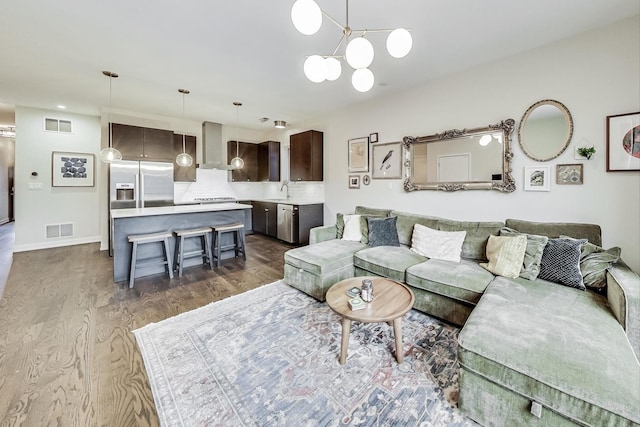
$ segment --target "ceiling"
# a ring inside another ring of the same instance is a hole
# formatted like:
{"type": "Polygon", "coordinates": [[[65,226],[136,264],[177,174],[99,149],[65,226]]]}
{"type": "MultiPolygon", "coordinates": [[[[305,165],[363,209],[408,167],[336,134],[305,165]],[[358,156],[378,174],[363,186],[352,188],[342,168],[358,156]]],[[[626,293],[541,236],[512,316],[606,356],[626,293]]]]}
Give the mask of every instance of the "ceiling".
{"type": "MultiPolygon", "coordinates": [[[[385,51],[385,34],[370,33],[367,37],[374,46],[376,55],[371,68],[377,81],[369,93],[358,93],[350,84],[351,69],[344,62],[342,76],[336,82],[312,83],[305,78],[302,67],[307,54],[332,54],[342,34],[338,27],[326,19],[317,35],[305,36],[296,31],[290,19],[292,0],[263,1],[255,0],[212,1],[196,0],[58,0],[54,2],[34,0],[4,0],[3,5],[3,22],[0,26],[0,44],[3,60],[0,70],[0,112],[10,110],[16,105],[53,109],[63,103],[71,112],[97,115],[109,105],[109,82],[101,70],[112,70],[121,76],[113,82],[113,109],[173,117],[182,116],[182,98],[176,89],[185,88],[192,92],[186,99],[186,119],[235,124],[236,112],[233,101],[244,102],[239,114],[241,126],[259,129],[273,126],[273,120],[283,120],[295,124],[330,111],[424,83],[480,64],[497,60],[639,14],[640,0],[538,0],[526,2],[507,0],[351,0],[349,7],[350,27],[355,28],[411,28],[414,49],[404,59],[393,59],[385,51]],[[269,117],[268,123],[260,124],[260,117],[269,117]]],[[[316,0],[320,7],[339,22],[345,23],[345,3],[340,0],[316,0]]]]}

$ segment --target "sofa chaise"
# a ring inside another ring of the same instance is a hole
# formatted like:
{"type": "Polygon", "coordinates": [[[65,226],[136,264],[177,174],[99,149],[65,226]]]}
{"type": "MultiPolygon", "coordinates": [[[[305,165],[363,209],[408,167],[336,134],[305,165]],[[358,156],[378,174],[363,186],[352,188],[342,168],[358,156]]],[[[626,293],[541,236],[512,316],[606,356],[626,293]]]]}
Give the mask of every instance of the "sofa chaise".
{"type": "Polygon", "coordinates": [[[589,245],[602,253],[600,226],[591,224],[563,223],[540,223],[511,219],[501,222],[467,222],[390,210],[356,207],[355,214],[360,215],[361,241],[340,239],[343,223],[311,229],[310,245],[289,250],[285,255],[285,282],[322,301],[330,285],[346,278],[369,275],[381,276],[405,283],[415,294],[414,308],[462,327],[458,338],[460,409],[472,419],[486,426],[519,425],[546,426],[582,425],[593,426],[640,426],[640,278],[621,260],[598,264],[605,286],[595,290],[580,290],[532,275],[540,266],[535,263],[535,238],[547,242],[547,246],[538,242],[538,261],[543,247],[546,252],[552,242],[569,242],[583,248],[589,245]],[[526,235],[527,245],[520,276],[509,278],[487,270],[487,243],[503,233],[509,236],[526,235]],[[454,233],[465,231],[458,262],[427,257],[411,249],[415,224],[429,229],[454,233]],[[367,225],[376,218],[394,218],[398,245],[369,245],[367,225]]]}

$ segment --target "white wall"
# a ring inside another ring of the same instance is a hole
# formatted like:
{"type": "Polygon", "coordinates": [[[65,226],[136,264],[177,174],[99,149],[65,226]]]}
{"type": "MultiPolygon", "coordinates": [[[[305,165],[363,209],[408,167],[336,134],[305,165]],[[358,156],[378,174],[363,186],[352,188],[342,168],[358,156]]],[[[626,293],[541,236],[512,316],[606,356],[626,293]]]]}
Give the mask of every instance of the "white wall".
{"type": "Polygon", "coordinates": [[[14,165],[14,147],[15,145],[14,138],[0,137],[0,225],[10,221],[8,204],[9,200],[9,178],[10,170],[14,165]]]}
{"type": "MultiPolygon", "coordinates": [[[[605,164],[606,116],[640,111],[640,16],[571,39],[460,73],[404,92],[342,110],[304,125],[324,132],[325,154],[325,224],[335,223],[335,213],[352,211],[355,205],[384,207],[462,220],[501,220],[512,218],[539,221],[587,222],[601,224],[604,247],[621,246],[623,259],[638,273],[640,268],[640,172],[607,173],[605,164]],[[550,192],[523,192],[523,170],[525,166],[541,164],[527,158],[519,146],[515,130],[513,137],[513,173],[517,186],[516,191],[508,194],[492,191],[443,192],[433,191],[404,192],[401,180],[375,180],[357,190],[348,189],[346,144],[348,139],[379,132],[379,142],[399,141],[406,135],[423,136],[455,128],[480,127],[513,117],[517,123],[530,105],[541,99],[555,99],[565,104],[572,114],[575,128],[570,148],[558,158],[546,163],[555,175],[555,164],[584,162],[584,185],[557,185],[552,181],[550,192]],[[597,152],[590,161],[574,159],[575,146],[595,146],[597,152]]],[[[411,54],[420,54],[417,46],[411,54]]]]}
{"type": "MultiPolygon", "coordinates": [[[[14,252],[100,241],[99,212],[99,182],[93,187],[51,187],[52,170],[51,157],[53,151],[88,153],[96,154],[100,148],[100,122],[98,117],[89,116],[17,106],[15,111],[16,125],[15,150],[15,241],[14,252]],[[74,228],[74,235],[70,237],[45,239],[46,225],[72,223],[74,228]],[[44,117],[68,120],[72,121],[72,133],[57,133],[44,131],[44,117]],[[33,190],[28,189],[30,183],[41,185],[41,189],[33,190]],[[38,176],[31,176],[32,172],[36,172],[38,176]]],[[[96,172],[99,172],[101,165],[96,161],[96,172]]]]}

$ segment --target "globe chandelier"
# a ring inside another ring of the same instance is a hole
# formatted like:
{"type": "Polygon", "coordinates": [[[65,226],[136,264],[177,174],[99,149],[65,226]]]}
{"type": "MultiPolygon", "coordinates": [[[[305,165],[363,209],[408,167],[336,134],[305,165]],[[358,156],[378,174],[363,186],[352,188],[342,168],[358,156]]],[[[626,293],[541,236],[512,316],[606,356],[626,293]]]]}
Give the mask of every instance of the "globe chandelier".
{"type": "Polygon", "coordinates": [[[102,71],[102,74],[109,77],[109,102],[108,125],[109,129],[108,142],[108,146],[100,151],[99,156],[100,160],[105,163],[110,163],[114,161],[122,160],[122,155],[120,151],[112,146],[112,125],[111,121],[112,99],[112,82],[114,78],[118,78],[119,76],[117,73],[109,71],[102,71]]]}
{"type": "Polygon", "coordinates": [[[313,35],[319,30],[324,16],[342,30],[342,37],[331,55],[314,55],[308,56],[304,63],[304,73],[309,80],[315,83],[319,83],[326,80],[333,81],[339,78],[342,72],[341,60],[344,59],[354,70],[351,80],[354,88],[360,92],[368,92],[373,86],[375,78],[369,67],[373,61],[375,55],[373,45],[364,37],[368,33],[389,33],[386,44],[388,53],[395,58],[401,58],[407,55],[412,47],[412,38],[409,30],[403,28],[391,29],[352,29],[349,25],[349,0],[346,0],[346,22],[344,26],[321,9],[314,0],[296,0],[291,9],[291,18],[296,29],[304,35],[313,35]],[[344,55],[339,55],[338,52],[344,43],[346,46],[344,55]],[[359,34],[357,38],[354,34],[359,34]]]}
{"type": "MultiPolygon", "coordinates": [[[[193,159],[191,155],[186,152],[186,139],[185,132],[183,132],[182,139],[182,149],[183,149],[182,153],[178,154],[176,158],[176,162],[178,166],[185,167],[190,167],[193,163],[193,159]]],[[[178,92],[182,94],[182,117],[184,122],[185,116],[185,96],[191,92],[186,89],[178,89],[178,92]]]]}

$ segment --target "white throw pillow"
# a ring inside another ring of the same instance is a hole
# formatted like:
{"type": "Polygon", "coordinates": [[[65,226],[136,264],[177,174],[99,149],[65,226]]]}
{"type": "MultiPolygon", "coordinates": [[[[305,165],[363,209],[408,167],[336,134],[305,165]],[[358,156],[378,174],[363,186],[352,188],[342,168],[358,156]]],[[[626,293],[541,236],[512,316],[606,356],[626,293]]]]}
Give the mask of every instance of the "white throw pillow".
{"type": "Polygon", "coordinates": [[[498,236],[490,235],[486,247],[486,253],[489,263],[480,263],[481,266],[494,274],[510,278],[515,278],[519,276],[522,268],[527,244],[527,236],[524,234],[513,236],[498,236]]]}
{"type": "Polygon", "coordinates": [[[361,241],[362,236],[360,226],[360,215],[343,215],[344,223],[344,230],[342,240],[357,241],[361,241]]]}
{"type": "Polygon", "coordinates": [[[415,224],[412,235],[412,243],[411,250],[421,255],[429,258],[456,262],[460,262],[462,246],[466,235],[466,231],[460,231],[452,232],[435,230],[420,224],[415,224]]]}

